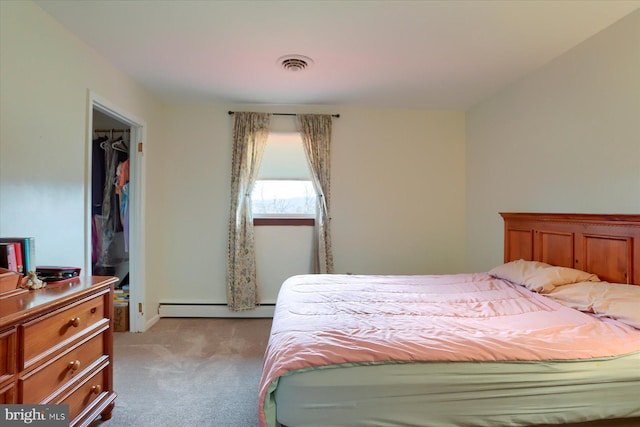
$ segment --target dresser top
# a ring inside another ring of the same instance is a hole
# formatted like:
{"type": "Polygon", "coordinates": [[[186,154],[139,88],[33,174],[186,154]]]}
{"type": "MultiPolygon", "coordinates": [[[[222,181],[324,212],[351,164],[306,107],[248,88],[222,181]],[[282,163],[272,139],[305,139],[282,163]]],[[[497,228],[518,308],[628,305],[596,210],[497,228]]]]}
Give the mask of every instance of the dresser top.
{"type": "Polygon", "coordinates": [[[118,277],[104,276],[83,276],[71,282],[62,284],[49,283],[44,289],[33,290],[6,298],[0,299],[0,329],[1,329],[22,319],[37,314],[44,313],[64,304],[81,299],[85,296],[99,292],[106,289],[107,291],[118,281],[118,277]]]}

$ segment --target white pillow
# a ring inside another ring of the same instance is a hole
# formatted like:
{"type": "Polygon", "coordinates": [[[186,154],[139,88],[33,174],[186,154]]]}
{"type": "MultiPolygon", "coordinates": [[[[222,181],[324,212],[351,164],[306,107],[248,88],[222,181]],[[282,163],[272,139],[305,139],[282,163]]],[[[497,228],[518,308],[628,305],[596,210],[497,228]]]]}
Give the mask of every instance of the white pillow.
{"type": "Polygon", "coordinates": [[[550,292],[546,296],[555,300],[569,307],[585,312],[594,313],[593,303],[597,298],[598,294],[602,293],[602,288],[595,287],[597,285],[606,284],[606,282],[581,282],[573,284],[560,286],[556,287],[550,292]]]}
{"type": "Polygon", "coordinates": [[[521,260],[512,261],[496,267],[489,271],[489,275],[521,285],[532,291],[540,293],[547,293],[552,291],[555,287],[574,283],[592,281],[596,282],[600,281],[597,275],[571,268],[555,266],[546,263],[535,261],[527,261],[520,259],[521,260]]]}
{"type": "Polygon", "coordinates": [[[605,282],[585,282],[556,287],[547,296],[563,304],[578,310],[593,313],[600,316],[612,318],[634,327],[640,329],[640,286],[605,282]]]}

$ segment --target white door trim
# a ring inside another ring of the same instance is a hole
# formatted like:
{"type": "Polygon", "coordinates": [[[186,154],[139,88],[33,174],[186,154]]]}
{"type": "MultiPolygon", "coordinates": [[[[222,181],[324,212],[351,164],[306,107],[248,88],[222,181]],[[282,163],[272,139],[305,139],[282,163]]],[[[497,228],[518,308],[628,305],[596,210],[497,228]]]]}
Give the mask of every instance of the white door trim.
{"type": "Polygon", "coordinates": [[[91,227],[92,219],[91,198],[93,119],[93,110],[95,109],[129,125],[131,129],[130,140],[130,179],[129,198],[130,214],[129,251],[130,255],[129,268],[130,285],[129,328],[130,332],[145,332],[145,320],[143,308],[146,293],[144,227],[144,170],[145,166],[143,152],[138,151],[138,144],[145,140],[146,128],[146,122],[125,111],[92,91],[88,89],[87,117],[85,185],[85,229],[84,272],[91,273],[92,233],[91,227]]]}

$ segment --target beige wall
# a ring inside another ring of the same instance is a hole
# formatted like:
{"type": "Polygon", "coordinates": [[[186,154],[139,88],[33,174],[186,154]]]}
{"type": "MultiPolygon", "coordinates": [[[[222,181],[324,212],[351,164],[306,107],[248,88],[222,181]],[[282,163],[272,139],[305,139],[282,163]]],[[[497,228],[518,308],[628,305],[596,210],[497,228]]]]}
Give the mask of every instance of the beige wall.
{"type": "Polygon", "coordinates": [[[440,274],[459,271],[464,268],[465,157],[464,112],[453,112],[353,109],[339,111],[343,115],[335,122],[332,167],[332,210],[336,271],[358,274],[440,274]]]}
{"type": "Polygon", "coordinates": [[[502,221],[497,212],[507,211],[614,213],[640,213],[640,11],[637,11],[579,45],[545,66],[469,111],[467,117],[467,264],[469,271],[485,271],[502,261],[502,221]]]}
{"type": "MultiPolygon", "coordinates": [[[[16,235],[33,236],[36,240],[36,262],[40,265],[84,265],[85,222],[85,186],[87,114],[89,90],[147,123],[147,192],[150,205],[158,202],[156,187],[161,186],[161,176],[157,173],[163,162],[152,145],[162,139],[163,105],[127,76],[96,54],[34,4],[26,1],[1,1],[0,6],[0,133],[0,236],[16,235]]],[[[150,216],[146,222],[149,253],[148,261],[153,266],[156,230],[155,217],[150,216]]],[[[154,315],[158,296],[149,290],[144,299],[147,304],[146,314],[154,315]]],[[[150,267],[149,282],[157,280],[150,267]]]]}

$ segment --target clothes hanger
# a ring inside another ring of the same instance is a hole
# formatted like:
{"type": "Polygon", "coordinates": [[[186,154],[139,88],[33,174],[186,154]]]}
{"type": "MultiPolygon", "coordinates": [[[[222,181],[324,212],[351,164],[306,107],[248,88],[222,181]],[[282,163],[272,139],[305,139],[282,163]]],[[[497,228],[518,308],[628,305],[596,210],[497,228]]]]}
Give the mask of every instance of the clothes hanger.
{"type": "Polygon", "coordinates": [[[126,144],[122,138],[121,138],[111,144],[111,147],[116,150],[119,151],[127,153],[129,152],[129,150],[126,144]]]}

